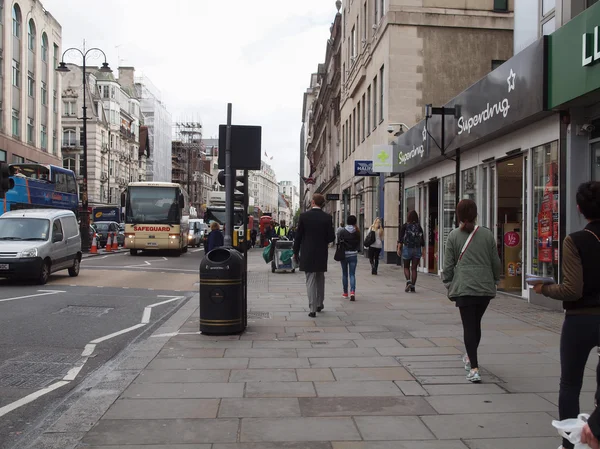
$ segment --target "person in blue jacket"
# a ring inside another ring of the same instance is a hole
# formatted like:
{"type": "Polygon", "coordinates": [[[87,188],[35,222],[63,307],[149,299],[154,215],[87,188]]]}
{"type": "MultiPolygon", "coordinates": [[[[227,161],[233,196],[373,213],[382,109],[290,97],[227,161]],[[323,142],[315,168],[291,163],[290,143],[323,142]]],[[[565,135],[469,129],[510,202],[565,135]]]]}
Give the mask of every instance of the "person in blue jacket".
{"type": "Polygon", "coordinates": [[[211,227],[211,231],[208,235],[207,251],[211,251],[216,248],[224,246],[224,237],[222,232],[221,232],[219,224],[215,221],[213,221],[210,226],[211,227]]]}

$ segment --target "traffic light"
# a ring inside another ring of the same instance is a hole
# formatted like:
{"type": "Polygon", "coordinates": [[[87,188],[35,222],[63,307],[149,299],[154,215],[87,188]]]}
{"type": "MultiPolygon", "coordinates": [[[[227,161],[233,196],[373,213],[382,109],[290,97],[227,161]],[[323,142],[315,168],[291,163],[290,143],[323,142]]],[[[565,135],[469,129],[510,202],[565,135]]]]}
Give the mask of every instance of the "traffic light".
{"type": "Polygon", "coordinates": [[[0,198],[4,199],[6,193],[11,187],[10,173],[8,164],[4,162],[0,162],[0,198]]]}
{"type": "MultiPolygon", "coordinates": [[[[234,203],[238,203],[245,204],[245,195],[247,191],[247,175],[239,175],[235,177],[235,184],[233,192],[233,199],[234,203]]],[[[226,184],[225,173],[224,169],[218,173],[217,179],[220,185],[227,187],[226,184]]]]}

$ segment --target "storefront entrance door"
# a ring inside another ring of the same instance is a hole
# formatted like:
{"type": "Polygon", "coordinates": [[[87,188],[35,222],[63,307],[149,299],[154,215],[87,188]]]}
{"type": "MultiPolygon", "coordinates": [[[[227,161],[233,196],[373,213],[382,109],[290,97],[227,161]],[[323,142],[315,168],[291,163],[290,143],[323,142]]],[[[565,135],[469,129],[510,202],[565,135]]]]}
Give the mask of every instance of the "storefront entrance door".
{"type": "Polygon", "coordinates": [[[429,208],[429,196],[428,191],[429,189],[427,184],[422,184],[418,186],[418,206],[417,210],[419,217],[419,221],[423,228],[425,239],[424,257],[420,260],[420,267],[423,272],[428,272],[428,259],[425,255],[427,254],[428,246],[427,238],[426,238],[428,231],[427,227],[428,225],[427,220],[429,208]]]}
{"type": "Polygon", "coordinates": [[[495,189],[491,189],[496,192],[496,206],[494,227],[496,236],[498,250],[501,261],[501,278],[499,290],[522,296],[523,255],[524,227],[524,206],[523,195],[525,158],[522,155],[496,162],[495,189]]]}

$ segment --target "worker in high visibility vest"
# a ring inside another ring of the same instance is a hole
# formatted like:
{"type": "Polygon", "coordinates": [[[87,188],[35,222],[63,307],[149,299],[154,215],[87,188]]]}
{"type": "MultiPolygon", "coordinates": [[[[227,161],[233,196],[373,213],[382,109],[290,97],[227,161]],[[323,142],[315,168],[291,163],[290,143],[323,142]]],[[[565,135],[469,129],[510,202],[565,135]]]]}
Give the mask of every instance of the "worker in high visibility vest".
{"type": "Polygon", "coordinates": [[[275,236],[279,238],[284,237],[288,238],[287,237],[289,232],[289,228],[286,225],[285,220],[281,220],[280,224],[275,229],[275,236]]]}

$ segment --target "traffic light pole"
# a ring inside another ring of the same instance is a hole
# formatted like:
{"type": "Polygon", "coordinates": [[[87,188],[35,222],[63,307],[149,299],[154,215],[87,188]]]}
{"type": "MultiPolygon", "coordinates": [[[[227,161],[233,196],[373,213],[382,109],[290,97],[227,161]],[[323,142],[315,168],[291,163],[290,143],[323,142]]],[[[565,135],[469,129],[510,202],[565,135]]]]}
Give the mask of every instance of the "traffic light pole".
{"type": "Polygon", "coordinates": [[[225,209],[226,211],[225,224],[224,247],[231,247],[233,243],[233,239],[234,225],[233,221],[234,209],[233,200],[235,181],[235,172],[232,168],[231,139],[232,108],[232,104],[228,102],[227,109],[227,122],[225,148],[225,174],[226,200],[225,209]]]}

